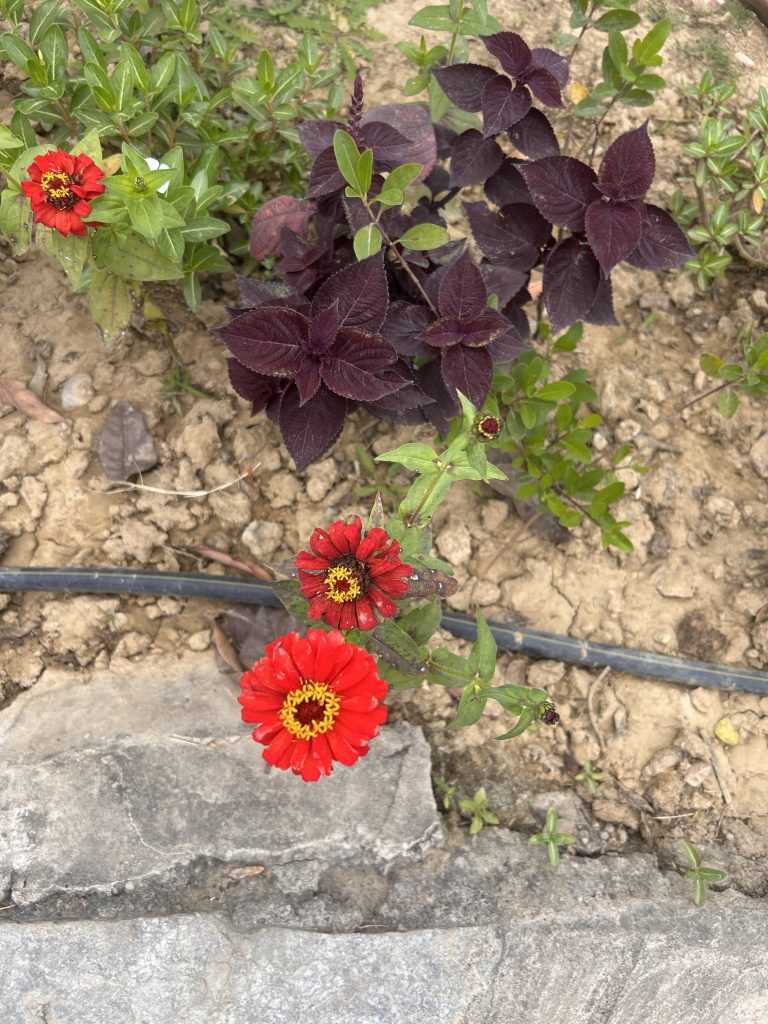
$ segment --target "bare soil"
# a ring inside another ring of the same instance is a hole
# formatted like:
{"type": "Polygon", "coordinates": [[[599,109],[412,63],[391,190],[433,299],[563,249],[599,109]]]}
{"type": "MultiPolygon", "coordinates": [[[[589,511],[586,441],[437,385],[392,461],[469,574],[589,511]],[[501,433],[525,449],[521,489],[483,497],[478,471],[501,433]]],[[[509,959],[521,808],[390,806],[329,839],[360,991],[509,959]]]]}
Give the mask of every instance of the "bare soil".
{"type": "MultiPolygon", "coordinates": [[[[44,424],[0,405],[0,563],[11,565],[68,566],[128,565],[192,571],[204,564],[185,549],[201,543],[269,563],[292,557],[318,523],[368,510],[355,445],[380,453],[415,435],[359,414],[351,419],[329,456],[297,475],[273,425],[249,412],[227,385],[224,351],[207,328],[226,319],[227,292],[211,291],[195,317],[167,295],[159,297],[172,328],[173,351],[159,334],[132,331],[121,345],[106,352],[82,296],[73,296],[59,267],[35,252],[17,260],[0,250],[0,375],[31,381],[43,399],[66,417],[61,425],[44,424]],[[105,478],[95,450],[108,408],[122,398],[131,400],[146,416],[160,459],[142,483],[168,492],[216,488],[258,463],[251,479],[200,499],[114,488],[105,478]],[[175,352],[207,399],[178,395],[179,415],[164,384],[174,368],[175,352]],[[62,410],[63,387],[80,373],[79,407],[62,410]]],[[[532,533],[513,544],[520,522],[508,501],[467,484],[455,488],[435,519],[436,549],[454,565],[461,587],[448,606],[503,621],[522,617],[534,628],[620,645],[734,665],[768,668],[766,482],[750,460],[750,451],[768,427],[765,406],[745,401],[733,421],[722,420],[710,399],[679,410],[709,387],[697,363],[704,350],[733,360],[739,326],[765,330],[768,306],[765,282],[741,266],[704,295],[683,274],[615,273],[618,328],[588,328],[574,360],[587,368],[600,395],[604,444],[631,441],[648,472],[620,471],[628,490],[619,512],[630,521],[634,555],[605,552],[595,531],[585,526],[560,545],[532,533]]],[[[503,654],[498,679],[547,687],[557,701],[562,724],[498,744],[492,739],[508,727],[491,712],[469,730],[447,733],[458,697],[438,687],[393,696],[394,712],[423,725],[434,751],[436,774],[467,797],[482,784],[503,823],[531,829],[552,802],[560,808],[563,829],[577,833],[580,853],[618,852],[644,841],[669,863],[683,836],[699,844],[710,861],[729,868],[734,885],[757,896],[768,892],[768,698],[676,686],[618,674],[605,674],[503,654]],[[594,798],[572,776],[587,758],[607,774],[594,798]],[[723,744],[713,730],[726,717],[739,734],[736,745],[723,744]]],[[[170,599],[27,596],[0,595],[0,703],[32,685],[48,665],[69,665],[86,679],[96,667],[127,673],[145,656],[207,649],[218,604],[170,599]]],[[[669,85],[649,113],[658,166],[652,197],[664,206],[685,164],[680,148],[694,130],[680,90],[717,58],[739,74],[743,104],[755,97],[768,56],[768,31],[753,17],[707,2],[653,4],[653,14],[668,13],[676,22],[663,69],[669,85]]],[[[496,0],[491,12],[534,45],[550,45],[567,23],[567,4],[525,5],[516,0],[496,0]]],[[[366,70],[369,102],[397,99],[407,65],[392,45],[375,44],[382,57],[366,70]]],[[[421,35],[406,23],[421,3],[395,0],[373,10],[370,21],[394,41],[421,35]]],[[[577,55],[572,76],[591,82],[603,39],[597,36],[577,55]]],[[[641,124],[646,112],[620,108],[611,121],[611,135],[641,124]]]]}

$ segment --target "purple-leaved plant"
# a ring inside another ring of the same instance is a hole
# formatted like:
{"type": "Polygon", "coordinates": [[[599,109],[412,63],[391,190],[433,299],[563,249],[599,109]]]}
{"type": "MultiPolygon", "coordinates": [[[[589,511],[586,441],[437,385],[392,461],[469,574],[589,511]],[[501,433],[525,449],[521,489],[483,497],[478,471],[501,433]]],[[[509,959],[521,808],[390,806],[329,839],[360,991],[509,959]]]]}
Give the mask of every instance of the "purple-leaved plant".
{"type": "Polygon", "coordinates": [[[306,121],[298,129],[303,145],[314,159],[305,200],[276,196],[255,216],[250,245],[257,256],[276,255],[283,285],[241,280],[242,307],[218,333],[231,352],[230,378],[236,391],[277,422],[299,470],[322,455],[338,437],[348,413],[360,404],[379,417],[402,423],[432,423],[443,435],[459,409],[457,389],[480,407],[489,394],[494,365],[512,360],[527,346],[530,273],[541,267],[543,304],[555,333],[580,320],[598,324],[615,324],[610,273],[620,261],[652,271],[678,267],[693,255],[684,235],[666,211],[644,201],[656,169],[647,123],[614,139],[596,171],[577,158],[563,154],[547,116],[532,103],[562,108],[562,90],[568,79],[568,60],[549,49],[530,49],[517,33],[501,32],[481,39],[505,73],[477,64],[459,64],[434,71],[441,88],[460,109],[483,114],[482,132],[474,127],[460,133],[432,124],[424,107],[416,103],[390,104],[364,110],[362,80],[356,78],[348,122],[306,121]],[[465,239],[445,239],[443,208],[463,187],[482,185],[487,199],[462,200],[470,229],[465,239]],[[335,145],[341,132],[347,136],[343,152],[361,157],[370,149],[362,192],[356,169],[341,166],[335,145]],[[419,200],[408,203],[401,182],[419,182],[419,200]],[[508,157],[496,140],[504,134],[518,155],[508,157]],[[358,260],[361,233],[372,254],[358,260]],[[474,262],[465,245],[471,239],[482,258],[474,262]]]}

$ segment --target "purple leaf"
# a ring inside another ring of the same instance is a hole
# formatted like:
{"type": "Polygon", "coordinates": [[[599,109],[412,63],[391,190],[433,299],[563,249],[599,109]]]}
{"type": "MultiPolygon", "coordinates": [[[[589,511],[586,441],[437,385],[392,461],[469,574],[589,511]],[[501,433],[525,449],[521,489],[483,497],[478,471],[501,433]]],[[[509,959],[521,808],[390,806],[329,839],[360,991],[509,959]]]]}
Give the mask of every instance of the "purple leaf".
{"type": "Polygon", "coordinates": [[[587,207],[599,197],[594,187],[596,175],[592,169],[575,158],[562,156],[551,156],[520,166],[520,171],[529,188],[533,201],[542,216],[557,226],[576,232],[584,232],[584,218],[587,207]]]}
{"type": "Polygon", "coordinates": [[[237,274],[237,279],[240,303],[243,309],[254,308],[263,304],[269,304],[277,300],[286,298],[290,293],[289,289],[285,286],[275,282],[268,282],[252,278],[246,278],[237,274]]]}
{"type": "Polygon", "coordinates": [[[680,266],[695,255],[684,234],[669,214],[662,209],[652,204],[644,204],[644,210],[640,240],[635,248],[626,258],[627,262],[640,269],[653,270],[667,270],[680,266]]]}
{"type": "Polygon", "coordinates": [[[312,353],[321,354],[326,353],[335,340],[341,325],[341,319],[338,300],[316,314],[310,321],[309,329],[308,348],[312,353]]]}
{"type": "Polygon", "coordinates": [[[447,348],[462,343],[464,336],[463,322],[455,317],[444,317],[431,324],[423,333],[422,337],[428,345],[440,348],[447,348]]]}
{"type": "Polygon", "coordinates": [[[300,398],[300,406],[304,405],[315,396],[320,386],[321,378],[319,361],[315,356],[306,355],[301,366],[295,376],[295,382],[300,398]]]}
{"type": "MultiPolygon", "coordinates": [[[[528,203],[532,205],[532,200],[527,186],[518,168],[519,162],[505,157],[498,171],[485,182],[485,192],[489,199],[500,207],[512,203],[528,203]]],[[[529,115],[525,117],[519,124],[523,124],[529,115]]]]}
{"type": "Polygon", "coordinates": [[[265,409],[270,400],[281,394],[290,383],[288,379],[271,377],[251,371],[236,359],[228,357],[227,362],[229,380],[236,393],[251,402],[251,413],[255,415],[265,409]]]}
{"type": "Polygon", "coordinates": [[[528,269],[536,262],[541,247],[546,244],[550,236],[550,226],[533,206],[525,204],[511,204],[506,206],[496,215],[483,202],[464,204],[473,236],[483,254],[492,259],[504,259],[517,254],[524,254],[531,259],[528,269]]]}
{"type": "Polygon", "coordinates": [[[327,120],[308,120],[303,122],[298,126],[297,130],[301,143],[313,158],[317,158],[323,151],[332,146],[334,134],[338,130],[346,130],[347,126],[338,122],[327,120]]]}
{"type": "Polygon", "coordinates": [[[510,327],[507,331],[499,335],[487,345],[487,350],[494,363],[507,361],[515,358],[523,352],[529,349],[529,347],[514,327],[510,327]]]}
{"type": "Polygon", "coordinates": [[[447,316],[430,325],[423,333],[424,340],[433,347],[446,348],[459,344],[475,347],[487,344],[494,335],[509,328],[509,324],[504,317],[494,311],[489,311],[471,318],[462,318],[447,316]]]}
{"type": "Polygon", "coordinates": [[[416,372],[417,383],[428,396],[432,399],[432,403],[424,407],[424,413],[442,437],[446,435],[450,426],[450,420],[460,411],[460,404],[454,392],[448,389],[442,377],[439,357],[419,368],[416,372]]]}
{"type": "Polygon", "coordinates": [[[304,405],[300,406],[298,392],[295,387],[289,387],[283,396],[279,410],[279,424],[284,443],[295,462],[297,471],[301,471],[327,451],[338,437],[344,425],[348,404],[346,400],[321,387],[317,394],[304,405]]]}
{"type": "Polygon", "coordinates": [[[433,74],[444,93],[460,109],[472,112],[479,112],[482,108],[482,96],[484,89],[489,82],[501,76],[491,68],[477,64],[465,63],[452,65],[448,67],[433,69],[433,74]]]}
{"type": "Polygon", "coordinates": [[[447,159],[450,155],[455,140],[459,133],[444,124],[433,124],[435,134],[437,147],[438,159],[447,159]]]}
{"type": "Polygon", "coordinates": [[[478,408],[482,406],[489,393],[493,371],[493,361],[486,348],[469,348],[462,345],[457,345],[445,350],[441,355],[440,368],[445,384],[460,391],[478,408]]]}
{"type": "Polygon", "coordinates": [[[376,400],[402,387],[402,380],[379,372],[385,367],[397,361],[397,355],[392,347],[381,337],[354,329],[343,329],[322,364],[321,373],[324,383],[335,393],[345,398],[364,401],[376,400]]]}
{"type": "Polygon", "coordinates": [[[587,239],[606,277],[617,263],[624,259],[634,250],[641,236],[642,222],[641,214],[632,203],[601,201],[593,202],[587,209],[585,220],[587,239]]]}
{"type": "Polygon", "coordinates": [[[280,240],[282,227],[285,226],[299,236],[306,236],[310,217],[314,209],[313,204],[291,196],[280,195],[266,201],[255,214],[251,223],[250,242],[250,255],[258,261],[270,256],[282,256],[282,248],[280,240]]]}
{"type": "Polygon", "coordinates": [[[318,198],[340,190],[345,185],[345,180],[338,167],[333,147],[328,147],[319,154],[314,163],[310,174],[307,191],[307,198],[318,198]]]}
{"type": "Polygon", "coordinates": [[[432,315],[426,307],[402,301],[391,303],[386,321],[381,329],[381,334],[393,347],[400,354],[410,356],[425,356],[430,353],[419,337],[433,320],[432,315]]]}
{"type": "Polygon", "coordinates": [[[327,279],[315,295],[312,304],[312,313],[314,317],[338,301],[340,327],[356,327],[375,334],[383,324],[387,314],[389,298],[387,280],[383,262],[383,254],[380,253],[350,265],[327,279]]]}
{"type": "Polygon", "coordinates": [[[294,372],[300,367],[302,348],[308,337],[309,323],[305,317],[291,309],[265,306],[239,315],[228,324],[214,330],[234,356],[244,365],[258,373],[268,373],[277,371],[294,372]]]}
{"type": "Polygon", "coordinates": [[[569,76],[569,62],[567,58],[548,48],[533,48],[531,52],[531,67],[544,68],[553,75],[561,89],[566,86],[569,76]]]}
{"type": "Polygon", "coordinates": [[[459,187],[483,182],[498,170],[503,159],[503,153],[499,146],[491,139],[484,139],[480,132],[470,128],[460,135],[456,141],[451,161],[450,178],[451,187],[459,187]]]}
{"type": "Polygon", "coordinates": [[[653,181],[655,170],[655,160],[653,147],[648,134],[647,120],[640,128],[622,134],[609,146],[601,162],[598,179],[601,184],[607,184],[619,189],[618,199],[642,199],[653,181]]]}
{"type": "Polygon", "coordinates": [[[513,90],[509,79],[497,74],[485,87],[482,94],[482,107],[485,138],[492,137],[508,129],[519,121],[530,110],[531,104],[530,94],[523,86],[517,85],[513,90]]]}
{"type": "Polygon", "coordinates": [[[401,385],[398,390],[377,400],[375,404],[381,408],[390,410],[418,408],[433,401],[415,384],[413,372],[408,364],[401,358],[396,362],[381,372],[387,380],[398,381],[401,385]]]}
{"type": "Polygon", "coordinates": [[[496,263],[489,263],[485,262],[480,265],[480,269],[486,284],[488,293],[497,295],[501,309],[527,284],[529,273],[523,270],[504,262],[496,263]]]}
{"type": "Polygon", "coordinates": [[[612,292],[612,284],[610,278],[601,277],[594,301],[588,312],[582,318],[591,324],[609,326],[618,324],[613,305],[612,292]]]}
{"type": "Polygon", "coordinates": [[[514,78],[520,78],[525,72],[531,61],[531,50],[521,37],[516,33],[505,31],[493,35],[480,37],[488,52],[497,58],[506,72],[514,78]]]}
{"type": "Polygon", "coordinates": [[[525,82],[539,102],[551,107],[563,107],[560,87],[554,74],[545,68],[531,68],[525,75],[525,82]]]}
{"type": "Polygon", "coordinates": [[[421,181],[427,177],[434,166],[437,158],[437,149],[434,129],[426,108],[416,103],[393,103],[373,107],[363,115],[361,125],[364,132],[371,121],[387,125],[396,130],[405,140],[402,144],[394,144],[391,140],[386,146],[377,145],[375,156],[377,163],[384,169],[390,169],[405,163],[418,163],[422,165],[422,170],[416,180],[421,181]]]}
{"type": "MultiPolygon", "coordinates": [[[[377,165],[388,164],[393,160],[389,155],[391,149],[398,150],[409,144],[408,138],[390,125],[383,122],[372,121],[360,127],[360,135],[366,147],[374,150],[374,158],[377,165]]],[[[397,166],[397,160],[391,166],[397,166]]]]}
{"type": "Polygon", "coordinates": [[[594,303],[600,280],[600,270],[596,259],[589,247],[575,238],[568,238],[556,245],[547,258],[543,273],[543,297],[553,332],[557,332],[584,317],[594,303]]]}
{"type": "MultiPolygon", "coordinates": [[[[430,190],[433,197],[441,193],[447,192],[450,187],[450,179],[448,171],[440,165],[436,165],[424,183],[430,190]]],[[[445,156],[451,155],[449,151],[445,156]]]]}
{"type": "Polygon", "coordinates": [[[554,131],[547,117],[540,111],[534,108],[529,111],[524,117],[509,129],[509,139],[516,149],[532,160],[538,160],[545,157],[559,155],[559,145],[554,131]]]}
{"type": "Polygon", "coordinates": [[[467,254],[464,253],[448,267],[441,281],[438,296],[438,307],[442,316],[447,317],[464,318],[477,316],[487,308],[487,291],[482,276],[467,254]]]}

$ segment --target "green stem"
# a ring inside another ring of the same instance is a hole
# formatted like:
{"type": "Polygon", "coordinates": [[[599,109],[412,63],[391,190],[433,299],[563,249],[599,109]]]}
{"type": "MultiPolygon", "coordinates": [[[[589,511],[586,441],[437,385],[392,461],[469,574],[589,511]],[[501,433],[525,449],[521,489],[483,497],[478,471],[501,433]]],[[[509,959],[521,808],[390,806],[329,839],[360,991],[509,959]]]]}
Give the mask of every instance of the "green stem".
{"type": "Polygon", "coordinates": [[[464,9],[464,3],[462,2],[458,10],[455,22],[456,26],[452,34],[446,61],[446,65],[452,65],[459,32],[458,28],[464,9]]]}
{"type": "Polygon", "coordinates": [[[433,493],[439,480],[449,470],[451,463],[447,464],[441,464],[440,470],[432,476],[432,480],[425,493],[416,508],[412,511],[407,513],[403,518],[406,527],[414,527],[417,523],[422,510],[433,493]]]}
{"type": "Polygon", "coordinates": [[[373,212],[367,198],[363,198],[362,202],[371,221],[381,233],[383,241],[412,281],[422,298],[436,317],[439,317],[439,313],[430,299],[416,276],[408,264],[396,248],[394,243],[384,229],[379,220],[373,212]]]}

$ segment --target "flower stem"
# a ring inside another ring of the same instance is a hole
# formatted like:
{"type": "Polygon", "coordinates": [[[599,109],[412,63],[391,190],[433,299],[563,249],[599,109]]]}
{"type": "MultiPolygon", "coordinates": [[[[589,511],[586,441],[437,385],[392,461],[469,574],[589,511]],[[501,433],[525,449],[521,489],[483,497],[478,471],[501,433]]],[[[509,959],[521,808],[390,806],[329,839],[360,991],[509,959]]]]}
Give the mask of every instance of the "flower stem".
{"type": "Polygon", "coordinates": [[[416,276],[408,264],[396,248],[394,243],[388,235],[380,221],[374,214],[367,199],[363,197],[362,201],[371,221],[378,229],[381,233],[384,242],[410,278],[424,301],[436,317],[439,317],[439,313],[430,299],[416,276]]]}

